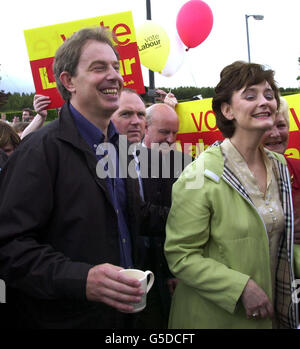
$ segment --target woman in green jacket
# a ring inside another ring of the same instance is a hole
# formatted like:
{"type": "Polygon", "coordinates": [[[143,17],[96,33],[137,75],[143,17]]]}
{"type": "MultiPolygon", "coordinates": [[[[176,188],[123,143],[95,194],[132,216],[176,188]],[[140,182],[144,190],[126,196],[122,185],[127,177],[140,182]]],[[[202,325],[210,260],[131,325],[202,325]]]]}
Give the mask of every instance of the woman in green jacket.
{"type": "Polygon", "coordinates": [[[278,89],[274,81],[274,73],[257,64],[236,62],[222,69],[220,81],[215,90],[213,105],[218,127],[225,138],[223,142],[206,150],[199,158],[188,166],[173,186],[172,205],[167,222],[165,250],[167,260],[171,271],[179,280],[172,302],[169,324],[169,328],[296,328],[298,324],[297,293],[293,269],[293,215],[289,177],[284,157],[279,154],[272,153],[260,146],[261,138],[266,130],[271,128],[274,122],[276,112],[280,103],[278,89]]]}

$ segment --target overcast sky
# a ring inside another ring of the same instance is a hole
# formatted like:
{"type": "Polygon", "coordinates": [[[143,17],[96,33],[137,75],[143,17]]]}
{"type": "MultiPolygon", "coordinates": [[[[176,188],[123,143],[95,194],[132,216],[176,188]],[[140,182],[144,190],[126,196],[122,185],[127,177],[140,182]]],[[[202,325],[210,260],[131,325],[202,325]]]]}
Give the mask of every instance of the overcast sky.
{"type": "MultiPolygon", "coordinates": [[[[267,65],[276,72],[275,77],[280,87],[299,87],[299,82],[295,78],[300,75],[300,67],[297,60],[300,55],[300,0],[205,0],[213,12],[214,22],[211,33],[203,43],[185,53],[184,63],[177,73],[170,77],[165,77],[155,72],[155,87],[168,87],[191,86],[199,87],[210,86],[214,87],[218,82],[221,69],[236,60],[248,60],[246,32],[245,14],[257,14],[264,15],[264,20],[258,21],[252,18],[248,18],[251,54],[251,61],[267,65]]],[[[83,2],[54,0],[43,2],[39,0],[8,0],[1,6],[0,37],[1,46],[0,55],[0,75],[2,79],[0,83],[0,89],[12,92],[35,92],[23,33],[23,29],[28,29],[126,11],[132,11],[134,22],[136,28],[144,23],[146,19],[146,0],[111,0],[107,1],[84,0],[83,2]]],[[[181,7],[188,0],[151,0],[152,14],[152,20],[164,26],[167,30],[176,28],[176,17],[181,7]]],[[[144,85],[148,85],[148,70],[143,68],[144,85]]]]}

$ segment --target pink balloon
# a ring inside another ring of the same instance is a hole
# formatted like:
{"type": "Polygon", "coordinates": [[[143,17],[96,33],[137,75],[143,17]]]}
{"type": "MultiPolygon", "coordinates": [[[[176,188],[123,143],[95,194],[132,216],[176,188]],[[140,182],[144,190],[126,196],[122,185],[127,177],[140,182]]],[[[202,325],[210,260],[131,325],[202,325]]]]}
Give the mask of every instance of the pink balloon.
{"type": "Polygon", "coordinates": [[[177,16],[176,24],[178,33],[183,43],[189,48],[193,48],[197,46],[203,42],[207,37],[211,31],[213,23],[213,15],[211,10],[209,6],[204,2],[200,0],[190,0],[182,6],[177,16]]]}

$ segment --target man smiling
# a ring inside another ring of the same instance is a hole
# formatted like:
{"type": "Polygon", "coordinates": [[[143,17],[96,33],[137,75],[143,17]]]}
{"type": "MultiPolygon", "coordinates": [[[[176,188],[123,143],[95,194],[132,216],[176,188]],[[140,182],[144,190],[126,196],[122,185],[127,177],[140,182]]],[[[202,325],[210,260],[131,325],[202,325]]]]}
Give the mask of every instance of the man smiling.
{"type": "MultiPolygon", "coordinates": [[[[119,57],[107,34],[102,28],[80,30],[64,43],[57,51],[53,68],[58,89],[66,102],[62,108],[60,118],[27,137],[11,158],[8,165],[1,173],[0,234],[0,278],[4,279],[9,288],[8,297],[17,310],[14,327],[18,321],[21,327],[40,328],[120,328],[129,327],[133,316],[121,312],[132,312],[133,307],[127,303],[138,302],[143,293],[139,281],[125,276],[118,271],[123,268],[133,267],[136,260],[135,238],[138,227],[139,203],[137,179],[127,178],[99,178],[96,173],[97,162],[107,155],[101,150],[103,142],[108,143],[118,151],[118,135],[109,118],[119,105],[119,98],[123,83],[119,70],[119,57]]],[[[118,159],[114,164],[119,174],[118,159]]]]}

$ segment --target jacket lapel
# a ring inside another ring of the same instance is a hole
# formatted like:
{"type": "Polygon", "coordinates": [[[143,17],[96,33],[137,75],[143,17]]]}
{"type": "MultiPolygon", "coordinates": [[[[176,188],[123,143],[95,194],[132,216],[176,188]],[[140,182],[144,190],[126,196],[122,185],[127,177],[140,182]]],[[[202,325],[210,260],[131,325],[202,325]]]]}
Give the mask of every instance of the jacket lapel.
{"type": "Polygon", "coordinates": [[[251,202],[252,204],[252,201],[250,197],[247,193],[244,187],[239,180],[229,168],[225,165],[224,166],[224,171],[222,177],[227,183],[228,183],[243,196],[246,200],[251,202]]]}

